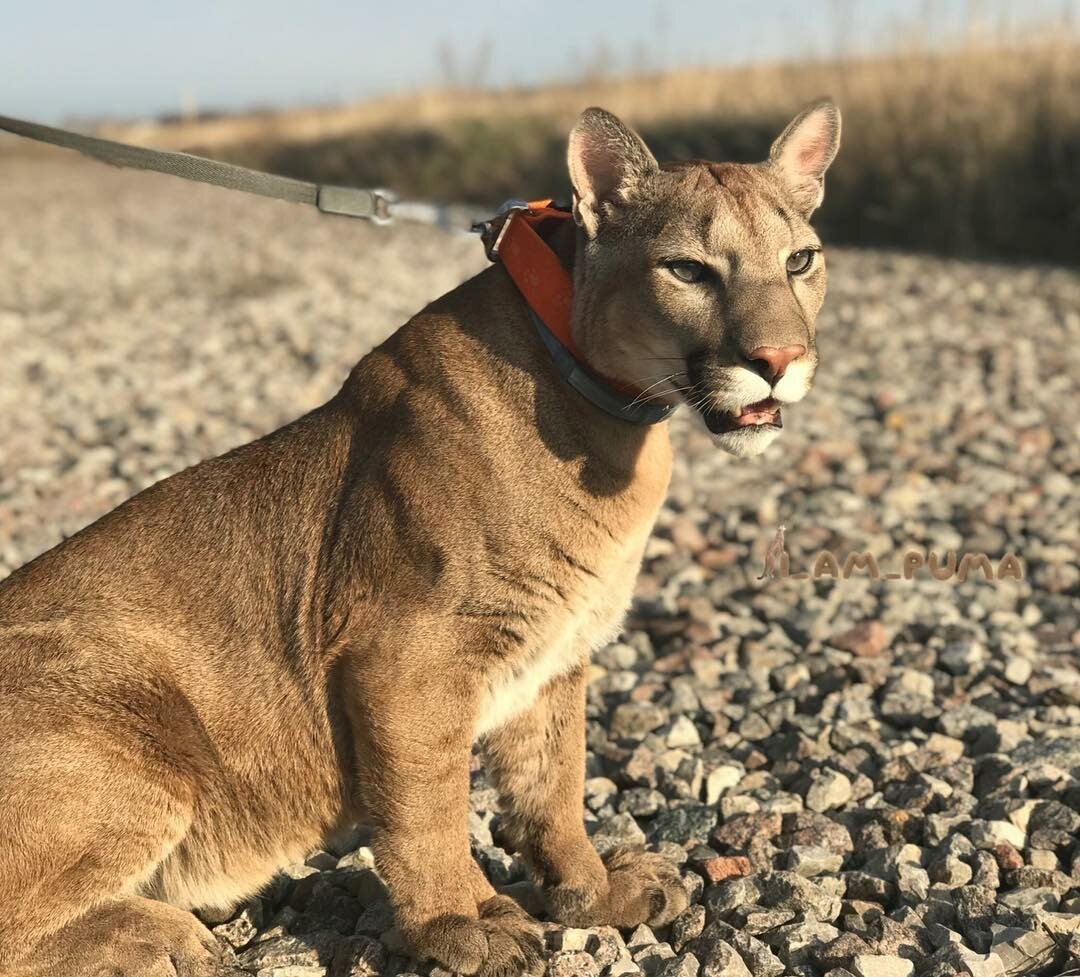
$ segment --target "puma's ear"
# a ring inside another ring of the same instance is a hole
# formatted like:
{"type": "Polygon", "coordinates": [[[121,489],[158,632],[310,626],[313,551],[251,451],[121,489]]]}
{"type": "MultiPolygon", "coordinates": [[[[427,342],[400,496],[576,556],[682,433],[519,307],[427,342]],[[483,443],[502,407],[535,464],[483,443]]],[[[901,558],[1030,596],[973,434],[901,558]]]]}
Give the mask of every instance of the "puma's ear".
{"type": "Polygon", "coordinates": [[[769,164],[773,167],[804,214],[808,215],[820,205],[824,195],[824,174],[836,155],[840,144],[841,118],[839,110],[832,101],[826,99],[811,104],[794,119],[772,145],[769,156],[769,164]]]}
{"type": "Polygon", "coordinates": [[[659,170],[657,162],[641,138],[612,114],[602,109],[594,107],[586,109],[570,133],[568,148],[568,169],[574,192],[574,216],[590,237],[594,236],[607,208],[629,199],[638,183],[659,170]]]}

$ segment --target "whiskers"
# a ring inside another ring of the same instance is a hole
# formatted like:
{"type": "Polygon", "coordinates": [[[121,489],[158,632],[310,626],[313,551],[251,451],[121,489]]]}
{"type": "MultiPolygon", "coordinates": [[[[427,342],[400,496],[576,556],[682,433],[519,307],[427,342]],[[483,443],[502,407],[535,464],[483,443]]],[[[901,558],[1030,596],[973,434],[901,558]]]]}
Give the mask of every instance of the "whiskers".
{"type": "Polygon", "coordinates": [[[624,409],[629,410],[640,404],[654,402],[662,397],[688,389],[688,387],[666,387],[660,390],[655,389],[680,378],[689,379],[685,372],[679,371],[663,375],[659,375],[659,379],[654,378],[658,375],[636,378],[630,381],[631,385],[638,386],[650,380],[654,381],[642,390],[624,409]]]}
{"type": "MultiPolygon", "coordinates": [[[[655,374],[637,377],[627,381],[632,385],[643,389],[627,407],[629,409],[639,404],[653,402],[680,393],[684,402],[694,410],[703,411],[713,406],[714,393],[699,381],[693,383],[684,369],[664,374],[655,374]]],[[[685,363],[685,357],[637,357],[634,362],[649,363],[685,363]]]]}
{"type": "Polygon", "coordinates": [[[698,389],[696,395],[692,398],[688,396],[686,399],[688,406],[695,410],[702,412],[710,405],[713,399],[713,395],[712,391],[705,389],[698,389]]]}
{"type": "MultiPolygon", "coordinates": [[[[638,404],[654,402],[662,398],[681,394],[684,401],[696,408],[709,399],[710,393],[694,382],[686,382],[691,378],[683,371],[662,376],[639,393],[626,409],[630,409],[638,404]]],[[[654,378],[644,377],[633,381],[636,385],[654,378]]]]}

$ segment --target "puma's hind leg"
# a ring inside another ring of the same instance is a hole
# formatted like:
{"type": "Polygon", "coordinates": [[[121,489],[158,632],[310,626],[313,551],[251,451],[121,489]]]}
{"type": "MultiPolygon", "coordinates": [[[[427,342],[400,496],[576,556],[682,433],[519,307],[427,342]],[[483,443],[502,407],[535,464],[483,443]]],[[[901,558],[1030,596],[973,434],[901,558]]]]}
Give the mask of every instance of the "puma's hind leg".
{"type": "Polygon", "coordinates": [[[183,770],[182,743],[174,739],[168,755],[161,752],[147,729],[130,729],[115,717],[79,715],[78,705],[61,718],[57,709],[7,697],[0,702],[0,809],[5,823],[0,835],[0,976],[5,977],[77,977],[102,974],[116,977],[211,977],[216,971],[216,941],[191,913],[137,896],[163,858],[183,838],[192,818],[195,786],[183,770]]]}

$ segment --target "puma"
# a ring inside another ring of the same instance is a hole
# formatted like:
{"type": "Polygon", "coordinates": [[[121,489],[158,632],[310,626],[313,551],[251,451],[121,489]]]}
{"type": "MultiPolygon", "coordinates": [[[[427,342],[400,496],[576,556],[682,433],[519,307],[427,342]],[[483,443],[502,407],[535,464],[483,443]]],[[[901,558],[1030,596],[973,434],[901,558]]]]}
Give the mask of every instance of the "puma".
{"type": "MultiPolygon", "coordinates": [[[[610,415],[564,382],[504,267],[495,264],[424,310],[358,363],[335,398],[282,430],[155,484],[2,582],[0,591],[0,973],[8,977],[91,974],[202,977],[218,969],[215,940],[190,911],[227,908],[257,891],[279,869],[349,824],[370,824],[377,868],[392,896],[398,925],[416,954],[468,975],[538,974],[543,970],[541,927],[509,898],[497,894],[471,856],[467,826],[470,753],[479,740],[511,834],[527,860],[553,919],[575,926],[665,924],[688,905],[676,867],[654,852],[621,849],[601,860],[583,827],[586,673],[590,653],[616,635],[672,469],[667,423],[637,424],[610,415]]],[[[640,137],[603,109],[587,109],[568,138],[574,213],[548,241],[574,279],[572,330],[578,354],[597,381],[635,388],[643,401],[690,404],[729,453],[751,456],[777,437],[782,411],[808,393],[817,363],[814,323],[825,293],[826,267],[809,218],[823,197],[824,175],[838,148],[840,117],[829,101],[802,112],[778,138],[764,164],[657,163],[640,137]]]]}

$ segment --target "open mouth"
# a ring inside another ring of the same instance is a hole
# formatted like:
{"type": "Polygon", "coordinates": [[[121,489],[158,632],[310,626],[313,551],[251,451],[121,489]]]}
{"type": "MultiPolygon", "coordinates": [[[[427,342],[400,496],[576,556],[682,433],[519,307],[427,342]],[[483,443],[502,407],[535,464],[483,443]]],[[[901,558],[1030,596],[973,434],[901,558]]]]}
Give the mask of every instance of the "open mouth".
{"type": "Polygon", "coordinates": [[[782,428],[781,404],[772,398],[768,398],[745,406],[736,411],[707,410],[702,412],[703,419],[712,434],[727,433],[750,427],[766,426],[782,428]]]}

